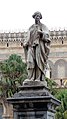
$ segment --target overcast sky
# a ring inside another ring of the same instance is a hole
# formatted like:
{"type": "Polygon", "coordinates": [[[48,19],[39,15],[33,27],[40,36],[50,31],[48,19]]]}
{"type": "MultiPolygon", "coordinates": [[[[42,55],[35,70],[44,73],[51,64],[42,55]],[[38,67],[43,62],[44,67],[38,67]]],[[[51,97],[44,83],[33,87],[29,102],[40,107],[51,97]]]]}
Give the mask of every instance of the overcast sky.
{"type": "Polygon", "coordinates": [[[10,32],[16,31],[20,31],[28,29],[34,22],[34,18],[33,20],[32,15],[35,11],[40,11],[42,13],[43,19],[40,21],[43,23],[50,29],[57,29],[62,28],[60,29],[66,28],[67,30],[67,0],[0,0],[0,32],[5,32],[12,31],[10,32]]]}

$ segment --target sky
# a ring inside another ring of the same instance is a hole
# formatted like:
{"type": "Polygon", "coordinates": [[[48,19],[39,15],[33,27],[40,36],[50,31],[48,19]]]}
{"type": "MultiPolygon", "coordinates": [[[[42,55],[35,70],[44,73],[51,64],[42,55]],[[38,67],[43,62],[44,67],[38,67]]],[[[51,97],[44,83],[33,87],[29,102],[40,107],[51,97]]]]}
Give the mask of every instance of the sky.
{"type": "Polygon", "coordinates": [[[34,22],[34,18],[33,20],[32,16],[34,12],[39,11],[41,12],[43,17],[41,21],[41,22],[47,26],[49,30],[58,29],[65,29],[63,28],[67,29],[67,0],[0,0],[0,32],[13,32],[24,31],[28,29],[34,22]]]}

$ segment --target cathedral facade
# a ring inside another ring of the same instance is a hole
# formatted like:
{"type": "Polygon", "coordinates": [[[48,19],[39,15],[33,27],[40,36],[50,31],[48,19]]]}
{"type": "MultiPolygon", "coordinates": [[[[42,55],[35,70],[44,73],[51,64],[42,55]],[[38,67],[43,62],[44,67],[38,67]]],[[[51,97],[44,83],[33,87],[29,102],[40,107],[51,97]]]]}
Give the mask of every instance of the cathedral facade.
{"type": "Polygon", "coordinates": [[[49,66],[50,78],[54,80],[58,83],[59,86],[66,86],[67,84],[67,31],[65,30],[59,31],[61,30],[57,31],[50,31],[51,46],[50,51],[49,57],[49,61],[47,62],[49,62],[49,66]]]}
{"type": "MultiPolygon", "coordinates": [[[[48,60],[48,64],[46,76],[49,78],[51,78],[51,79],[56,81],[57,82],[59,86],[66,86],[67,84],[67,31],[65,30],[59,30],[57,31],[53,30],[55,31],[50,31],[50,37],[51,41],[50,52],[48,60]]],[[[25,32],[19,32],[17,33],[0,33],[0,61],[2,61],[6,59],[12,54],[17,54],[21,56],[24,62],[25,59],[24,54],[23,43],[24,41],[27,37],[27,33],[25,32]]]]}

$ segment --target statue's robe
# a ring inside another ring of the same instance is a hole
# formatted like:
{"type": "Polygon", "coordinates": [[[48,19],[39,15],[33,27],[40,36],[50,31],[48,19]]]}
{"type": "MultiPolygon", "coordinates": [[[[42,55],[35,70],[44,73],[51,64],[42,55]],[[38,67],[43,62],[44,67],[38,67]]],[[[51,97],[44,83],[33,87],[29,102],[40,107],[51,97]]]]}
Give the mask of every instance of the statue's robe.
{"type": "Polygon", "coordinates": [[[26,42],[27,48],[27,67],[28,69],[35,68],[35,60],[36,62],[37,65],[36,65],[42,72],[43,73],[45,74],[45,70],[47,63],[48,56],[49,52],[50,41],[49,36],[49,31],[47,27],[41,23],[38,25],[34,24],[29,28],[28,33],[28,37],[26,42]],[[43,32],[44,33],[39,35],[38,32],[39,30],[43,32]]]}

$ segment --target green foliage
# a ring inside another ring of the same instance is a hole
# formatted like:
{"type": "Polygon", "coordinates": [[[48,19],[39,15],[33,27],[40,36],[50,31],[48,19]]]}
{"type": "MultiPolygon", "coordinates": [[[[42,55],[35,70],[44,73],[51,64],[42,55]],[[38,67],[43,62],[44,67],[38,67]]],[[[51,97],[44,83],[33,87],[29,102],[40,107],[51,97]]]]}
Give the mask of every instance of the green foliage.
{"type": "Polygon", "coordinates": [[[55,97],[61,101],[62,106],[64,109],[64,111],[67,110],[67,89],[61,89],[63,90],[59,89],[55,95],[55,97]]]}
{"type": "Polygon", "coordinates": [[[6,95],[8,97],[15,93],[17,91],[17,87],[20,85],[22,85],[23,80],[27,78],[27,75],[26,64],[22,62],[21,56],[15,55],[17,54],[13,54],[9,57],[10,58],[0,63],[0,69],[2,73],[2,77],[0,81],[0,94],[6,95]]]}
{"type": "Polygon", "coordinates": [[[56,108],[56,112],[57,110],[56,115],[56,119],[67,119],[66,116],[67,118],[67,89],[61,89],[57,90],[57,93],[55,95],[55,97],[61,101],[61,105],[56,108]],[[60,117],[60,115],[61,115],[61,116],[60,117]]]}
{"type": "Polygon", "coordinates": [[[56,108],[56,112],[55,119],[67,119],[67,89],[57,89],[56,87],[57,85],[54,81],[47,78],[46,77],[47,84],[51,92],[57,99],[61,101],[61,105],[57,107],[56,108]]]}
{"type": "Polygon", "coordinates": [[[47,82],[47,86],[49,87],[50,91],[53,95],[55,95],[57,91],[55,88],[57,85],[58,84],[54,81],[50,79],[46,78],[45,79],[47,82]]]}
{"type": "Polygon", "coordinates": [[[64,115],[60,112],[57,112],[55,116],[55,119],[64,119],[63,116],[64,115]]]}
{"type": "Polygon", "coordinates": [[[64,119],[67,119],[67,109],[64,113],[64,119]]]}

